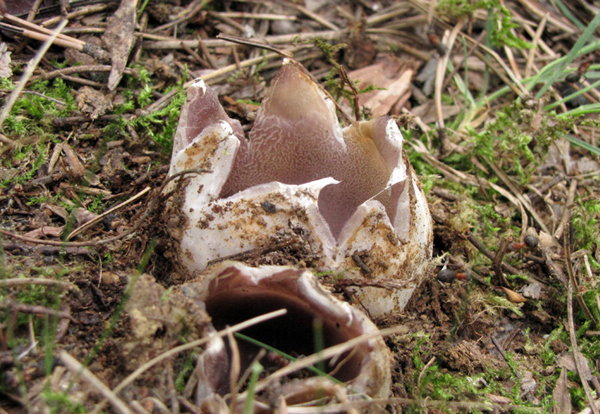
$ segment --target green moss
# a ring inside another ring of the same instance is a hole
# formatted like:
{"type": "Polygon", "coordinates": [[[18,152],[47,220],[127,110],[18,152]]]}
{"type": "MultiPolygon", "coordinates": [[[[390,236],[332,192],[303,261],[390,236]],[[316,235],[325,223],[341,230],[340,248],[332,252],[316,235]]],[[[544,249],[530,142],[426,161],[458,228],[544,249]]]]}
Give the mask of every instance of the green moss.
{"type": "Polygon", "coordinates": [[[509,46],[519,49],[528,49],[532,47],[532,44],[517,37],[513,31],[520,26],[513,21],[510,11],[498,0],[480,0],[476,1],[464,0],[440,0],[436,8],[437,15],[448,17],[447,18],[454,21],[464,17],[472,18],[474,13],[478,10],[487,10],[490,30],[489,38],[493,47],[509,46]]]}

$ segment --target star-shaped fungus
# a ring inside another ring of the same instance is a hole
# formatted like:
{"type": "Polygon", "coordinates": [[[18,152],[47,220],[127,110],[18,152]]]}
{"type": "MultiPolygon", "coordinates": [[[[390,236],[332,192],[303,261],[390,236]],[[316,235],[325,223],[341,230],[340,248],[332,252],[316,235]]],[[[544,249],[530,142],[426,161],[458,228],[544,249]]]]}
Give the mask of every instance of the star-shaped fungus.
{"type": "Polygon", "coordinates": [[[432,225],[426,199],[402,149],[402,136],[394,120],[389,117],[357,122],[346,128],[340,128],[333,103],[298,62],[287,60],[273,82],[262,104],[247,139],[239,122],[228,117],[215,92],[201,81],[190,87],[175,138],[170,174],[198,168],[211,172],[188,176],[178,183],[184,193],[177,207],[180,217],[171,230],[180,243],[179,259],[190,273],[200,272],[213,263],[228,259],[242,260],[252,263],[256,256],[269,257],[259,264],[282,263],[273,252],[302,252],[295,256],[298,265],[311,267],[320,271],[332,270],[343,273],[358,301],[375,317],[402,310],[415,288],[424,276],[431,256],[432,225]]]}

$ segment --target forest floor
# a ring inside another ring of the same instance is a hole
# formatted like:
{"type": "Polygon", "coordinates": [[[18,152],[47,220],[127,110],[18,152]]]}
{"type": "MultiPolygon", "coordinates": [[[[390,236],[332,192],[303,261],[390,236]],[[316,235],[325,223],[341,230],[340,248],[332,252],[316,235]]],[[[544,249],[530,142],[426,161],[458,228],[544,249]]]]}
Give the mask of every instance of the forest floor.
{"type": "MultiPolygon", "coordinates": [[[[227,113],[249,131],[260,103],[289,51],[339,103],[339,117],[345,126],[358,117],[393,115],[404,133],[404,149],[425,190],[434,225],[433,262],[428,273],[402,313],[374,320],[379,328],[401,326],[402,332],[384,338],[393,355],[391,395],[379,405],[388,412],[600,412],[600,149],[598,145],[600,102],[600,5],[597,1],[461,0],[354,0],[279,2],[245,0],[220,2],[199,0],[71,2],[65,10],[49,1],[4,1],[0,49],[0,289],[0,413],[93,412],[201,412],[195,401],[194,363],[200,350],[183,351],[142,372],[128,387],[119,384],[151,358],[200,337],[207,321],[187,310],[199,325],[183,330],[165,305],[164,295],[187,280],[176,269],[165,217],[161,217],[161,185],[167,180],[174,135],[189,85],[199,77],[214,89],[227,113]],[[134,338],[135,309],[147,309],[148,332],[134,338]],[[67,15],[68,21],[52,46],[45,50],[44,43],[67,15]],[[151,276],[158,284],[133,285],[141,273],[151,276]],[[244,38],[241,45],[216,36],[244,38]],[[271,44],[269,51],[247,43],[271,44]]],[[[289,412],[317,412],[306,408],[289,406],[289,412]]]]}

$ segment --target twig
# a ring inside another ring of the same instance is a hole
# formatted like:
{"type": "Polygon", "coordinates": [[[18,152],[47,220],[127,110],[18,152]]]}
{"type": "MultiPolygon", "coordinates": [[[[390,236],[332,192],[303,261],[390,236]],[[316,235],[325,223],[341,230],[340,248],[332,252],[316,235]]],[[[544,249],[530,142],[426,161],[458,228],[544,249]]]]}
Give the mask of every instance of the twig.
{"type": "MultiPolygon", "coordinates": [[[[41,41],[47,41],[51,36],[46,34],[31,30],[22,28],[5,23],[0,23],[0,28],[6,31],[15,33],[25,37],[41,41]]],[[[54,44],[62,47],[69,48],[77,49],[81,51],[83,49],[82,45],[75,42],[70,41],[60,37],[58,37],[54,40],[54,44]]]]}
{"type": "Polygon", "coordinates": [[[22,75],[18,84],[12,92],[5,104],[0,112],[0,131],[4,122],[8,116],[26,84],[31,77],[35,69],[60,32],[67,24],[69,20],[63,20],[53,32],[52,36],[43,44],[34,57],[29,63],[26,69],[22,75]]]}
{"type": "Polygon", "coordinates": [[[171,402],[171,411],[175,414],[179,414],[180,411],[179,402],[177,398],[177,392],[173,378],[174,377],[173,360],[168,358],[167,363],[167,384],[169,392],[169,398],[171,402]]]}
{"type": "Polygon", "coordinates": [[[240,375],[241,367],[239,347],[238,346],[234,336],[230,328],[228,327],[226,328],[228,341],[230,347],[231,357],[229,378],[230,382],[230,390],[231,400],[230,407],[231,413],[235,413],[235,408],[237,397],[238,390],[237,386],[237,382],[240,375]]]}
{"type": "Polygon", "coordinates": [[[90,371],[68,353],[62,349],[59,353],[59,357],[62,362],[71,372],[77,376],[81,376],[82,379],[101,393],[111,404],[115,410],[122,414],[131,414],[131,411],[124,402],[90,371]]]}
{"type": "MultiPolygon", "coordinates": [[[[102,4],[94,5],[82,8],[68,14],[64,17],[68,20],[78,17],[103,11],[109,8],[113,7],[114,3],[110,3],[106,4],[102,4]]],[[[47,20],[40,25],[46,27],[52,25],[58,22],[62,18],[58,16],[47,20]]]]}
{"type": "Polygon", "coordinates": [[[31,10],[30,10],[26,19],[29,22],[33,21],[33,20],[35,17],[43,0],[36,0],[34,4],[32,5],[31,10]]]}
{"type": "Polygon", "coordinates": [[[170,27],[178,25],[189,20],[195,16],[199,12],[200,12],[205,5],[205,1],[200,1],[196,0],[195,2],[192,2],[184,12],[180,13],[180,17],[163,25],[153,28],[148,32],[154,33],[159,32],[170,27]]]}
{"type": "Polygon", "coordinates": [[[2,134],[0,134],[0,142],[1,142],[9,146],[14,147],[16,144],[16,142],[2,134]]]}
{"type": "Polygon", "coordinates": [[[216,38],[225,40],[242,45],[244,45],[261,48],[269,51],[274,52],[284,57],[289,58],[293,58],[293,53],[275,48],[274,46],[234,36],[223,34],[219,34],[216,38]]]}
{"type": "Polygon", "coordinates": [[[493,268],[498,279],[499,283],[507,287],[510,286],[507,280],[502,271],[502,261],[507,249],[510,242],[509,238],[502,238],[500,245],[493,260],[493,268]]]}
{"type": "Polygon", "coordinates": [[[35,252],[37,254],[48,255],[52,255],[63,254],[76,256],[79,255],[89,255],[93,252],[86,248],[64,247],[49,246],[37,245],[28,245],[20,243],[0,242],[3,249],[7,251],[13,251],[17,250],[29,253],[35,252]]]}
{"type": "MultiPolygon", "coordinates": [[[[112,66],[108,65],[85,65],[83,66],[74,66],[57,70],[55,71],[49,72],[39,76],[33,77],[32,80],[39,78],[45,80],[54,79],[54,78],[77,73],[100,72],[110,72],[112,66]]],[[[126,68],[124,71],[125,74],[139,76],[139,72],[134,69],[126,68]]]]}
{"type": "Polygon", "coordinates": [[[509,62],[509,64],[516,78],[520,81],[522,81],[522,77],[518,69],[519,69],[515,60],[514,55],[511,48],[505,44],[504,48],[505,54],[509,62]]]}
{"type": "Polygon", "coordinates": [[[575,196],[577,190],[578,184],[578,180],[573,179],[570,184],[569,189],[562,216],[558,226],[554,234],[554,238],[559,241],[563,235],[565,227],[569,222],[571,218],[571,209],[573,205],[575,196]]]}
{"type": "Polygon", "coordinates": [[[129,402],[132,410],[135,411],[136,414],[152,414],[146,410],[142,405],[141,403],[135,400],[129,402]]]}
{"type": "Polygon", "coordinates": [[[105,87],[106,85],[102,83],[93,81],[87,79],[81,78],[65,75],[61,75],[60,78],[66,81],[83,85],[89,86],[97,89],[101,89],[105,87]]]}
{"type": "Polygon", "coordinates": [[[40,315],[46,315],[55,316],[61,319],[68,319],[74,322],[79,322],[71,316],[68,312],[59,311],[42,306],[25,304],[16,302],[9,299],[4,299],[2,303],[1,307],[8,308],[17,312],[40,315]]]}
{"type": "Polygon", "coordinates": [[[281,20],[293,21],[297,21],[298,19],[296,16],[290,15],[275,14],[265,13],[258,13],[236,12],[221,12],[220,15],[230,18],[248,19],[265,20],[276,20],[283,21],[281,20]]]}
{"type": "Polygon", "coordinates": [[[568,277],[570,284],[576,291],[576,298],[579,305],[589,319],[597,326],[599,326],[594,316],[589,309],[582,296],[575,275],[572,265],[571,248],[570,230],[570,226],[571,225],[567,224],[567,230],[564,237],[564,243],[565,259],[568,277]]]}
{"type": "Polygon", "coordinates": [[[61,281],[52,279],[40,278],[10,278],[6,279],[0,279],[0,287],[12,287],[28,285],[60,286],[68,290],[73,291],[78,291],[77,286],[69,282],[61,281]]]}
{"type": "MultiPolygon", "coordinates": [[[[325,31],[308,33],[304,33],[288,35],[278,35],[266,36],[263,40],[269,44],[281,44],[302,43],[319,38],[323,40],[336,40],[347,36],[347,31],[343,30],[337,31],[325,31]]],[[[199,47],[200,40],[163,40],[154,42],[146,41],[141,45],[147,50],[153,50],[176,49],[182,48],[181,42],[183,42],[193,49],[199,47]]],[[[218,39],[203,39],[202,42],[208,47],[219,47],[228,46],[228,42],[218,39]]]]}
{"type": "Polygon", "coordinates": [[[548,12],[548,9],[541,6],[541,4],[536,2],[532,2],[529,0],[517,0],[525,9],[534,14],[538,16],[547,16],[548,22],[555,26],[559,29],[571,35],[577,35],[577,29],[569,23],[565,23],[560,19],[552,14],[548,12]]]}
{"type": "Polygon", "coordinates": [[[178,401],[189,411],[193,414],[201,414],[201,410],[196,406],[194,405],[185,398],[182,396],[177,396],[178,401]]]}
{"type": "MultiPolygon", "coordinates": [[[[468,233],[466,237],[471,243],[475,247],[483,254],[487,257],[493,262],[495,259],[495,254],[491,251],[472,234],[468,233]]],[[[508,264],[504,262],[501,263],[501,267],[512,274],[520,274],[519,270],[508,264]]]]}
{"type": "Polygon", "coordinates": [[[505,351],[501,344],[499,344],[495,337],[492,335],[491,334],[490,338],[493,344],[504,359],[508,366],[508,359],[505,351]]]}
{"type": "MultiPolygon", "coordinates": [[[[208,48],[205,43],[202,39],[198,39],[199,45],[199,47],[207,61],[208,61],[210,67],[214,68],[212,69],[217,69],[218,65],[216,61],[208,49],[208,48]]],[[[184,46],[185,48],[185,46],[182,42],[182,46],[184,46]]]]}
{"type": "Polygon", "coordinates": [[[420,389],[420,385],[422,380],[423,375],[424,375],[428,368],[430,368],[436,360],[436,358],[434,355],[427,363],[420,372],[417,379],[417,389],[420,389]]]}
{"type": "Polygon", "coordinates": [[[456,74],[474,52],[480,43],[483,39],[486,33],[487,32],[483,31],[476,40],[476,43],[473,44],[466,54],[458,64],[456,64],[454,69],[451,74],[447,76],[445,81],[442,87],[442,90],[445,90],[456,74]]]}
{"type": "Polygon", "coordinates": [[[214,68],[214,66],[212,66],[192,49],[188,46],[186,44],[182,43],[182,45],[183,49],[191,55],[196,62],[207,68],[211,68],[210,67],[214,68]]]}
{"type": "Polygon", "coordinates": [[[395,17],[409,13],[411,10],[411,8],[405,4],[397,4],[397,3],[390,8],[391,10],[370,16],[366,20],[367,26],[372,26],[394,18],[395,17]]]}
{"type": "Polygon", "coordinates": [[[544,222],[530,203],[528,199],[523,196],[519,188],[517,187],[503,170],[493,162],[485,158],[485,160],[489,166],[493,169],[495,173],[498,177],[508,188],[517,199],[530,213],[533,218],[543,231],[550,234],[550,232],[544,222]]]}
{"type": "MultiPolygon", "coordinates": [[[[28,29],[32,31],[47,35],[47,37],[52,35],[52,30],[43,27],[9,14],[5,14],[2,16],[3,20],[4,20],[28,29]]],[[[65,42],[73,44],[75,48],[82,48],[85,42],[75,38],[66,35],[61,33],[56,38],[66,41],[65,42]]]]}

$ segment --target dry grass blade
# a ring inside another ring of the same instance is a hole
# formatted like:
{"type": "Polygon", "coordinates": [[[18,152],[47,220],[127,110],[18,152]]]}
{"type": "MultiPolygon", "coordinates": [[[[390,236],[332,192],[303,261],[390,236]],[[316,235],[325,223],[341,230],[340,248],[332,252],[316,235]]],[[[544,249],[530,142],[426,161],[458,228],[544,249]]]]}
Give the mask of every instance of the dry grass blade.
{"type": "Polygon", "coordinates": [[[80,377],[94,388],[109,401],[113,408],[118,412],[122,414],[131,414],[131,411],[123,401],[117,397],[116,393],[113,392],[90,371],[86,368],[78,361],[65,351],[61,350],[58,355],[63,364],[74,374],[80,377]]]}
{"type": "Polygon", "coordinates": [[[121,209],[127,205],[136,201],[144,195],[150,191],[150,187],[146,187],[146,188],[134,196],[127,200],[107,210],[103,213],[79,227],[74,230],[67,236],[66,240],[69,240],[82,232],[103,220],[104,217],[117,211],[121,209]]]}
{"type": "MultiPolygon", "coordinates": [[[[440,58],[436,69],[435,90],[435,103],[436,107],[437,121],[439,128],[444,129],[445,127],[442,106],[442,86],[444,83],[445,74],[447,69],[450,53],[447,53],[440,58]]],[[[452,49],[457,36],[465,21],[464,19],[461,19],[455,26],[449,35],[445,44],[449,49],[452,49]]]]}
{"type": "Polygon", "coordinates": [[[544,31],[547,20],[548,14],[546,14],[543,18],[538,27],[533,38],[533,46],[527,55],[527,59],[525,71],[525,79],[531,76],[533,64],[537,49],[541,36],[544,31]]]}
{"type": "MultiPolygon", "coordinates": [[[[174,348],[158,356],[139,367],[116,387],[114,388],[113,392],[115,396],[142,374],[155,365],[184,351],[198,347],[205,344],[214,339],[224,337],[231,333],[239,331],[261,323],[274,318],[285,315],[288,311],[284,309],[280,309],[266,314],[255,317],[226,329],[198,340],[174,348]]],[[[107,401],[103,401],[96,406],[94,412],[97,412],[103,408],[107,401]]]]}

